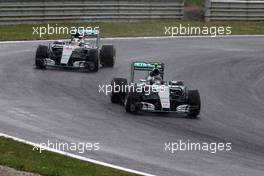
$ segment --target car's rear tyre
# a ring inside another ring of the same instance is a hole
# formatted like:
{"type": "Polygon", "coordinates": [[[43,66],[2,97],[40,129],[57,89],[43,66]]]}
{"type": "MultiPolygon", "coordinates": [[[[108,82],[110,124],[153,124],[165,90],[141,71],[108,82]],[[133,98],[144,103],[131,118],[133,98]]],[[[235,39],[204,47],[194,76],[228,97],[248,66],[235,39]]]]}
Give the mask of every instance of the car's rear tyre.
{"type": "Polygon", "coordinates": [[[125,98],[124,105],[126,112],[131,113],[135,113],[139,111],[139,107],[138,104],[140,101],[140,95],[136,92],[131,92],[127,94],[125,98]]]}
{"type": "Polygon", "coordinates": [[[48,56],[48,47],[43,45],[39,45],[36,52],[35,60],[35,64],[37,69],[44,69],[46,68],[46,64],[45,60],[48,56]]]}
{"type": "Polygon", "coordinates": [[[100,55],[100,59],[101,63],[104,67],[113,67],[115,63],[116,55],[116,50],[113,45],[103,45],[101,49],[100,55]]]}
{"type": "Polygon", "coordinates": [[[127,85],[127,79],[123,78],[113,78],[113,80],[111,82],[112,89],[111,96],[110,98],[112,103],[122,103],[125,97],[125,85],[127,85]],[[119,89],[119,90],[116,89],[118,85],[119,89]],[[120,92],[115,92],[118,91],[120,92]]]}
{"type": "Polygon", "coordinates": [[[97,72],[99,69],[99,56],[98,51],[97,49],[93,49],[89,51],[89,57],[91,61],[92,63],[93,61],[93,66],[90,66],[89,69],[91,72],[97,72]]]}
{"type": "Polygon", "coordinates": [[[190,110],[188,114],[188,117],[193,118],[198,118],[196,117],[200,114],[201,104],[200,95],[198,90],[189,90],[188,93],[188,103],[190,106],[190,110]]]}

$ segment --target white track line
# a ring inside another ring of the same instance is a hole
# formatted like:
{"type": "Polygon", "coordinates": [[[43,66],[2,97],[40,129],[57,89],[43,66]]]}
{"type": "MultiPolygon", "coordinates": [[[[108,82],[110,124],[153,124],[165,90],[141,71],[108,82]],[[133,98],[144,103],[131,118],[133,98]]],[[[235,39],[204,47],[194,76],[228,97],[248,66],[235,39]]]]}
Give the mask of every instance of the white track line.
{"type": "MultiPolygon", "coordinates": [[[[168,36],[162,36],[144,37],[120,37],[106,38],[102,38],[102,40],[124,40],[141,39],[171,39],[188,38],[227,38],[244,37],[264,37],[264,35],[220,35],[218,36],[184,36],[172,36],[174,37],[168,36]]],[[[0,44],[5,44],[22,43],[32,43],[47,42],[51,42],[55,40],[68,40],[66,39],[55,39],[53,40],[35,40],[17,41],[0,41],[0,44]]]]}
{"type": "Polygon", "coordinates": [[[119,170],[127,172],[144,176],[156,176],[151,174],[135,170],[126,168],[124,167],[118,166],[111,164],[103,162],[88,158],[76,155],[66,152],[58,150],[44,146],[40,146],[40,144],[38,144],[22,139],[12,136],[2,133],[0,133],[0,136],[12,139],[19,142],[30,145],[34,147],[41,147],[41,148],[46,150],[52,152],[67,156],[73,158],[88,162],[104,166],[119,170]]]}

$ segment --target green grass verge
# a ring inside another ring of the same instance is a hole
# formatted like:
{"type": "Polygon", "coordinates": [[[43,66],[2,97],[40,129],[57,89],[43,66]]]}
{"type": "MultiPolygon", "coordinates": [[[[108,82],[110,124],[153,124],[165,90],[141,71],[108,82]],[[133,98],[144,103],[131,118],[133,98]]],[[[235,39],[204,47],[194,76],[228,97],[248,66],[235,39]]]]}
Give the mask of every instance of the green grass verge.
{"type": "Polygon", "coordinates": [[[193,6],[204,7],[205,0],[185,0],[185,6],[193,6]]]}
{"type": "Polygon", "coordinates": [[[49,176],[136,176],[133,174],[127,173],[106,167],[75,159],[58,154],[46,151],[44,151],[41,153],[32,150],[32,146],[17,142],[11,139],[0,137],[0,165],[4,165],[20,170],[30,172],[38,173],[42,175],[49,176]]]}
{"type": "MultiPolygon", "coordinates": [[[[162,20],[158,21],[154,21],[134,22],[112,22],[78,23],[58,23],[57,26],[69,27],[76,26],[81,26],[85,27],[90,26],[92,27],[99,26],[103,37],[126,37],[149,36],[164,36],[164,26],[179,26],[179,24],[186,26],[189,24],[191,26],[224,26],[222,27],[231,26],[232,28],[232,34],[237,35],[264,34],[264,22],[207,22],[209,23],[194,21],[190,21],[168,20],[162,20]]],[[[23,24],[19,25],[0,25],[0,41],[19,40],[29,40],[56,39],[69,38],[69,35],[43,35],[41,38],[39,35],[33,34],[33,27],[42,26],[47,26],[47,24],[38,24],[33,25],[27,24],[23,24]]],[[[52,26],[56,26],[56,24],[49,24],[52,26]]]]}

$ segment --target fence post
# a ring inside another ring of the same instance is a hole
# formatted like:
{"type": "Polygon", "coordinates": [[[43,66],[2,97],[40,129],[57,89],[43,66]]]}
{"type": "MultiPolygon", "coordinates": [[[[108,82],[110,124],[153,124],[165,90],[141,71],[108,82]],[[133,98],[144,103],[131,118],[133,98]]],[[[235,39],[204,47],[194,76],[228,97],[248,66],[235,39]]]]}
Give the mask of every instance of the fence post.
{"type": "Polygon", "coordinates": [[[204,21],[206,22],[210,22],[211,10],[211,0],[206,0],[205,3],[205,12],[204,21]]]}

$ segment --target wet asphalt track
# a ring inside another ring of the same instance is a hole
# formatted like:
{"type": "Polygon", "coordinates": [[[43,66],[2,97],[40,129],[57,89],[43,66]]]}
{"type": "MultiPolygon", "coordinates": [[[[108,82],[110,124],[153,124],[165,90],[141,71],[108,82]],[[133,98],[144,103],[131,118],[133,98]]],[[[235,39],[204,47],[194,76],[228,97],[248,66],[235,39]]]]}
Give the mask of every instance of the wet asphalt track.
{"type": "Polygon", "coordinates": [[[116,44],[117,52],[117,62],[114,69],[102,69],[97,73],[80,73],[50,70],[43,71],[34,69],[34,54],[38,43],[8,44],[0,43],[0,132],[36,142],[44,142],[48,140],[55,140],[73,142],[100,142],[101,151],[88,152],[80,155],[141,171],[164,176],[191,176],[195,175],[212,176],[264,176],[264,170],[264,41],[264,37],[237,37],[233,38],[202,38],[160,39],[108,40],[103,42],[116,44]],[[132,115],[125,113],[123,107],[110,103],[109,97],[98,93],[98,84],[107,84],[114,77],[129,77],[129,70],[131,61],[152,57],[159,59],[166,64],[165,79],[180,79],[191,88],[196,88],[200,90],[202,101],[202,111],[199,119],[195,120],[175,115],[132,115]],[[179,140],[197,142],[232,142],[232,152],[218,152],[214,154],[202,151],[177,152],[173,154],[164,151],[164,142],[176,141],[179,140]]]}

